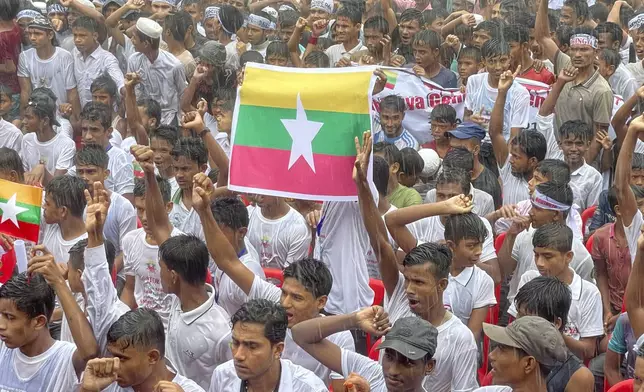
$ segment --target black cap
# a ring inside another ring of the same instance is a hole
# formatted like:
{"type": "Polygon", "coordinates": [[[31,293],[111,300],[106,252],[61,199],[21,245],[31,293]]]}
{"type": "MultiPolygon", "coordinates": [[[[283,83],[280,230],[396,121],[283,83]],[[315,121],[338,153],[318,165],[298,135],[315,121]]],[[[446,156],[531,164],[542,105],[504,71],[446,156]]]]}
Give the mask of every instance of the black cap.
{"type": "Polygon", "coordinates": [[[392,349],[412,360],[417,360],[423,358],[428,355],[433,358],[437,345],[437,337],[438,333],[435,327],[425,320],[418,317],[413,316],[399,319],[394,324],[392,328],[387,334],[378,348],[380,350],[388,348],[392,349]]]}

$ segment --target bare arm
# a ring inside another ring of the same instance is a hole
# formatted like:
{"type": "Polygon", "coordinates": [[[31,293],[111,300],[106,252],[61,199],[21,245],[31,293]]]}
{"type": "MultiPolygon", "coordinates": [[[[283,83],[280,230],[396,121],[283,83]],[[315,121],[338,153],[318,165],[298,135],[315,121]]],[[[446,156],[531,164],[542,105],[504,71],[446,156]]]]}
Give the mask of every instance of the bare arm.
{"type": "Polygon", "coordinates": [[[618,0],[613,5],[609,13],[607,18],[607,22],[610,22],[615,23],[621,26],[620,18],[620,14],[621,8],[622,6],[625,2],[618,0]]]}
{"type": "Polygon", "coordinates": [[[137,309],[137,304],[135,300],[134,294],[135,284],[135,277],[127,275],[125,282],[120,298],[121,301],[127,305],[131,309],[137,309]]]}
{"type": "Polygon", "coordinates": [[[543,51],[547,58],[551,60],[554,63],[556,55],[559,50],[558,46],[552,39],[550,35],[550,28],[548,18],[548,2],[541,2],[538,7],[535,23],[535,37],[541,46],[543,51]]]}
{"type": "Polygon", "coordinates": [[[621,373],[621,365],[622,355],[608,349],[605,356],[604,371],[605,377],[607,381],[609,386],[615,385],[623,380],[621,373]]]}
{"type": "Polygon", "coordinates": [[[506,141],[503,135],[503,124],[504,108],[507,96],[507,91],[502,92],[499,88],[497,99],[494,104],[493,109],[491,113],[489,127],[489,134],[492,144],[496,160],[499,167],[503,167],[506,163],[509,152],[508,141],[506,141]]]}
{"type": "Polygon", "coordinates": [[[146,130],[142,124],[137,105],[135,87],[138,81],[138,76],[135,74],[126,74],[125,93],[125,105],[127,126],[135,138],[137,144],[144,145],[149,145],[149,139],[146,130]]]}
{"type": "Polygon", "coordinates": [[[638,136],[640,130],[644,130],[644,118],[639,115],[631,124],[624,139],[617,161],[616,165],[614,185],[617,192],[618,202],[623,223],[624,226],[630,226],[637,211],[637,205],[635,197],[630,187],[630,179],[632,168],[632,162],[634,150],[638,136]]]}
{"type": "MultiPolygon", "coordinates": [[[[75,120],[78,119],[82,110],[78,93],[77,88],[74,88],[67,90],[67,97],[68,101],[72,106],[73,114],[72,118],[75,120]]],[[[70,121],[72,121],[71,118],[70,121]]]]}
{"type": "Polygon", "coordinates": [[[539,110],[539,115],[545,117],[553,113],[555,108],[556,103],[567,81],[559,77],[551,87],[551,89],[546,98],[542,104],[539,110]]]}
{"type": "Polygon", "coordinates": [[[489,310],[489,307],[486,306],[481,308],[473,309],[470,315],[467,326],[471,331],[476,341],[479,341],[480,337],[481,337],[482,325],[486,318],[489,310]]]}
{"type": "Polygon", "coordinates": [[[640,103],[640,98],[644,96],[644,87],[640,87],[633,96],[627,98],[622,105],[617,111],[613,117],[611,122],[616,134],[616,139],[615,143],[618,145],[622,145],[622,144],[627,132],[627,128],[626,124],[635,109],[641,112],[640,103]]]}
{"type": "Polygon", "coordinates": [[[638,239],[638,248],[626,289],[624,299],[630,323],[635,336],[641,336],[644,332],[644,252],[641,251],[644,246],[642,236],[638,239]]]}
{"type": "Polygon", "coordinates": [[[381,0],[381,4],[383,16],[387,21],[389,26],[389,30],[388,34],[391,34],[397,25],[398,24],[396,16],[394,11],[391,5],[391,0],[381,0]]]}
{"type": "Polygon", "coordinates": [[[566,335],[563,335],[566,345],[570,350],[574,354],[583,361],[592,359],[597,355],[596,351],[597,345],[597,341],[598,337],[593,337],[581,338],[578,340],[566,335]]]}

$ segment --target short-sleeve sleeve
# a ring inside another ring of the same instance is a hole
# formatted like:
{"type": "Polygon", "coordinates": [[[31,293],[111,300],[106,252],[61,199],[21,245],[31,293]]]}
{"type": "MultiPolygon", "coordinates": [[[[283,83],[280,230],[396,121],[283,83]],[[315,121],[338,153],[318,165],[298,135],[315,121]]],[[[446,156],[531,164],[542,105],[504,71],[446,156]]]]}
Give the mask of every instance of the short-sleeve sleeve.
{"type": "Polygon", "coordinates": [[[529,117],[530,105],[530,96],[526,88],[516,82],[516,88],[514,89],[513,100],[511,107],[510,118],[510,128],[523,128],[527,127],[530,119],[529,117]]]}
{"type": "Polygon", "coordinates": [[[476,295],[473,306],[474,309],[495,305],[497,301],[494,292],[494,283],[492,279],[488,274],[483,271],[479,271],[484,272],[480,274],[481,277],[479,287],[477,288],[476,295]]]}
{"type": "Polygon", "coordinates": [[[249,299],[264,299],[275,302],[279,302],[281,295],[281,291],[278,287],[271,283],[264,280],[260,277],[256,275],[254,278],[249,294],[249,299]]]}
{"type": "Polygon", "coordinates": [[[341,349],[342,372],[344,377],[348,377],[352,373],[356,373],[368,381],[372,391],[378,391],[383,390],[385,385],[382,367],[378,362],[374,361],[367,357],[362,355],[345,349],[341,349]]]}
{"type": "Polygon", "coordinates": [[[73,166],[74,156],[76,151],[75,147],[75,143],[70,139],[65,136],[60,135],[62,136],[58,136],[64,138],[65,142],[60,144],[59,147],[61,150],[56,161],[55,166],[55,170],[69,170],[73,166]]]}
{"type": "Polygon", "coordinates": [[[640,229],[644,221],[641,211],[638,209],[635,214],[632,221],[630,226],[624,226],[624,228],[629,249],[631,256],[631,262],[634,263],[635,258],[638,247],[637,245],[638,239],[640,235],[640,229]]]}
{"type": "Polygon", "coordinates": [[[17,72],[17,76],[19,77],[30,78],[30,73],[27,67],[27,61],[26,56],[24,51],[20,53],[19,58],[17,72]]]}
{"type": "MultiPolygon", "coordinates": [[[[581,313],[580,322],[578,327],[580,336],[582,338],[600,336],[604,335],[603,322],[603,309],[601,299],[601,295],[598,289],[594,289],[591,295],[580,303],[581,309],[580,307],[581,313]]],[[[591,283],[583,281],[582,285],[590,285],[591,283]]]]}

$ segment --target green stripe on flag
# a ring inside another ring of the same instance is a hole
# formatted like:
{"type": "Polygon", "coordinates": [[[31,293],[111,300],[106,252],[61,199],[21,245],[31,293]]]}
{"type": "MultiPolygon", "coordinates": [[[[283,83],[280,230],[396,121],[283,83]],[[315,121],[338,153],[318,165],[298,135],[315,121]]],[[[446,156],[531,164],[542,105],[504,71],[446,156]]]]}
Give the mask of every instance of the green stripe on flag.
{"type": "MultiPolygon", "coordinates": [[[[29,204],[22,203],[17,201],[15,206],[29,209],[17,215],[17,220],[21,222],[31,223],[39,226],[41,217],[41,207],[29,204]]],[[[0,198],[0,202],[7,203],[9,199],[0,198]]]]}
{"type": "MultiPolygon", "coordinates": [[[[296,119],[296,109],[271,108],[247,105],[240,105],[238,113],[234,144],[254,147],[271,148],[285,150],[291,150],[292,139],[280,119],[296,119]]],[[[363,132],[371,129],[371,120],[368,114],[355,114],[306,110],[307,120],[325,123],[312,142],[313,153],[337,156],[356,156],[355,145],[352,141],[354,136],[361,137],[363,132]]]]}

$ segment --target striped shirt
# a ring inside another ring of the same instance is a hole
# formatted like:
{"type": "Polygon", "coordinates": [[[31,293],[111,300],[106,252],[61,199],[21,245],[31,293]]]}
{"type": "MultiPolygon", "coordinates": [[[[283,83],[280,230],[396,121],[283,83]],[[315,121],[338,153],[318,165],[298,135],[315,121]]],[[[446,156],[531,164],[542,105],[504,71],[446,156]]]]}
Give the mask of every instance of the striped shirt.
{"type": "Polygon", "coordinates": [[[407,147],[413,148],[415,150],[419,150],[419,143],[413,135],[407,130],[403,128],[401,133],[399,136],[391,138],[387,136],[382,129],[380,124],[374,122],[374,126],[375,130],[374,135],[374,143],[383,142],[393,144],[400,150],[407,147]]]}

